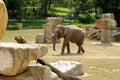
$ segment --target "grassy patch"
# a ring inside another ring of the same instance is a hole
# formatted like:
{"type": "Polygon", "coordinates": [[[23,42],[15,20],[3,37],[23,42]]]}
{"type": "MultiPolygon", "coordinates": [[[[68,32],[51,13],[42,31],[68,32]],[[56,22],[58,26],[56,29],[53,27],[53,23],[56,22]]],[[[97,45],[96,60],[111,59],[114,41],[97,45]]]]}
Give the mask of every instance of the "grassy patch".
{"type": "Polygon", "coordinates": [[[1,42],[16,42],[14,39],[14,37],[19,35],[23,35],[28,42],[30,43],[34,43],[35,42],[35,38],[38,33],[43,33],[43,29],[24,29],[22,30],[7,30],[4,35],[3,40],[2,38],[1,42]]]}
{"type": "Polygon", "coordinates": [[[50,13],[59,15],[60,16],[66,16],[70,13],[70,9],[69,8],[57,7],[51,7],[50,13]]]}
{"type": "Polygon", "coordinates": [[[79,26],[92,25],[94,24],[91,24],[81,23],[77,20],[65,20],[67,21],[63,21],[62,24],[69,24],[79,26]]]}
{"type": "MultiPolygon", "coordinates": [[[[24,28],[27,27],[34,27],[38,26],[38,27],[43,25],[44,23],[45,25],[45,20],[42,20],[38,21],[21,21],[22,24],[23,22],[23,26],[24,28]]],[[[10,21],[9,20],[8,25],[14,25],[12,26],[17,25],[15,24],[19,22],[18,21],[10,21]]]]}
{"type": "Polygon", "coordinates": [[[87,72],[89,76],[88,77],[84,77],[83,80],[119,80],[120,79],[119,74],[120,71],[119,66],[120,68],[119,64],[116,64],[120,62],[120,59],[87,59],[85,60],[81,60],[82,64],[83,63],[85,71],[87,72]]]}
{"type": "MultiPolygon", "coordinates": [[[[41,27],[46,23],[45,20],[40,20],[38,21],[24,21],[20,22],[23,23],[23,27],[26,28],[32,27],[33,28],[37,28],[35,27],[39,28],[43,28],[41,27]]],[[[90,24],[86,24],[78,22],[80,21],[74,20],[66,20],[62,21],[62,23],[63,25],[68,24],[79,26],[92,25],[90,24]]],[[[9,21],[8,24],[9,25],[15,26],[17,22],[18,24],[18,21],[9,21]]]]}

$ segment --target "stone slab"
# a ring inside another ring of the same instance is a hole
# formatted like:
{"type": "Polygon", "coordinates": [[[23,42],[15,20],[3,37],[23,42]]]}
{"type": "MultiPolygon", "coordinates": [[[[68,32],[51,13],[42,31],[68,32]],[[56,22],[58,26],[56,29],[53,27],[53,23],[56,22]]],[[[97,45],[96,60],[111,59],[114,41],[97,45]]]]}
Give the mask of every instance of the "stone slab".
{"type": "Polygon", "coordinates": [[[42,57],[46,55],[48,51],[48,49],[46,45],[36,44],[26,44],[10,43],[0,43],[0,74],[6,75],[8,76],[12,76],[22,72],[27,69],[28,66],[31,60],[35,60],[42,57]]]}
{"type": "Polygon", "coordinates": [[[67,75],[74,76],[80,76],[84,75],[84,71],[81,63],[80,62],[72,61],[57,61],[59,62],[50,63],[50,64],[62,72],[67,75]]]}
{"type": "Polygon", "coordinates": [[[53,76],[52,75],[51,69],[49,67],[40,65],[41,64],[33,64],[35,65],[30,65],[24,72],[14,76],[8,76],[0,75],[0,80],[55,80],[53,76]]]}

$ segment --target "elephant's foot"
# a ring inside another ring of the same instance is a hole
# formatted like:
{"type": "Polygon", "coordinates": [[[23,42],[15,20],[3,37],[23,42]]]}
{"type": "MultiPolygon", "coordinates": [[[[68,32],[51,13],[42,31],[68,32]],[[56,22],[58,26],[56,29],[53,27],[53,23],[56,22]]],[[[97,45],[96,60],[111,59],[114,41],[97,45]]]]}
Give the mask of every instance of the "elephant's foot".
{"type": "Polygon", "coordinates": [[[82,55],[84,53],[78,52],[77,53],[78,55],[82,55]]]}
{"type": "Polygon", "coordinates": [[[67,53],[68,56],[70,53],[67,53]]]}
{"type": "Polygon", "coordinates": [[[64,55],[64,52],[59,53],[62,55],[64,55]]]}
{"type": "Polygon", "coordinates": [[[77,52],[77,54],[82,54],[79,52],[77,52]]]}
{"type": "Polygon", "coordinates": [[[82,50],[78,50],[77,54],[83,54],[84,54],[85,50],[83,48],[82,50]],[[83,53],[81,53],[81,52],[82,52],[83,53]]]}
{"type": "Polygon", "coordinates": [[[69,52],[68,50],[67,54],[71,54],[70,50],[69,52]]]}
{"type": "Polygon", "coordinates": [[[83,49],[82,52],[83,53],[86,51],[83,49]]]}
{"type": "Polygon", "coordinates": [[[81,47],[81,48],[82,53],[86,52],[85,51],[83,47],[81,47]]]}

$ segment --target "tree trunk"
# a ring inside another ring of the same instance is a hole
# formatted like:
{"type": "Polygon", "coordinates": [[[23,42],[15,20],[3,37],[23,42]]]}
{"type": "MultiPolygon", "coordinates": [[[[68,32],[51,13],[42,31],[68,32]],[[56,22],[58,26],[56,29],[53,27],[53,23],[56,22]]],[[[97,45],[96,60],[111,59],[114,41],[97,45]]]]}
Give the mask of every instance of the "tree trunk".
{"type": "Polygon", "coordinates": [[[27,43],[27,42],[22,35],[18,35],[20,36],[13,38],[19,43],[24,43],[22,44],[26,43],[27,43]]]}
{"type": "Polygon", "coordinates": [[[41,10],[43,14],[42,15],[42,16],[46,16],[48,13],[48,0],[42,0],[41,10]]]}
{"type": "Polygon", "coordinates": [[[52,0],[49,0],[48,5],[48,10],[50,10],[50,5],[51,7],[52,0]]]}

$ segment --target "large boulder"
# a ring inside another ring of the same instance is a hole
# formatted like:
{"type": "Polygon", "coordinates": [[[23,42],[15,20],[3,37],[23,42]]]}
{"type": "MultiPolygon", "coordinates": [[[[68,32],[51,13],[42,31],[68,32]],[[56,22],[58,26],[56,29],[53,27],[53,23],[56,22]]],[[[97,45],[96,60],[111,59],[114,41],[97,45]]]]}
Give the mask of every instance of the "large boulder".
{"type": "Polygon", "coordinates": [[[0,0],[0,40],[2,38],[6,29],[7,24],[8,20],[8,16],[6,7],[3,1],[4,0],[0,0]]]}
{"type": "Polygon", "coordinates": [[[74,76],[80,76],[84,75],[84,73],[82,65],[80,62],[70,61],[57,61],[59,62],[49,63],[63,73],[67,75],[74,76]]]}
{"type": "Polygon", "coordinates": [[[52,72],[50,68],[46,66],[43,66],[39,64],[33,64],[35,65],[31,65],[26,69],[28,70],[26,70],[22,73],[15,76],[9,76],[11,77],[0,75],[0,80],[55,80],[53,76],[52,77],[52,72]]]}
{"type": "Polygon", "coordinates": [[[0,43],[0,74],[6,75],[8,76],[12,76],[22,72],[27,69],[28,66],[31,60],[34,60],[42,57],[47,54],[48,50],[47,46],[39,44],[25,44],[9,43],[0,43]]]}
{"type": "Polygon", "coordinates": [[[18,30],[23,28],[23,24],[21,23],[16,23],[15,27],[17,28],[15,29],[19,29],[18,30]]]}
{"type": "Polygon", "coordinates": [[[44,35],[42,33],[38,33],[36,36],[35,41],[35,43],[43,43],[44,41],[44,35]]]}

